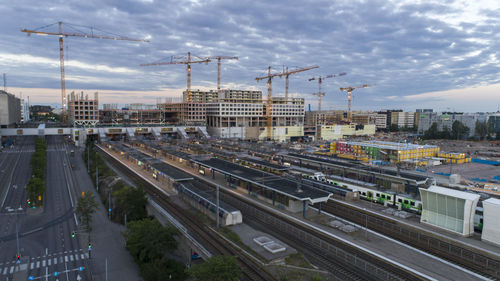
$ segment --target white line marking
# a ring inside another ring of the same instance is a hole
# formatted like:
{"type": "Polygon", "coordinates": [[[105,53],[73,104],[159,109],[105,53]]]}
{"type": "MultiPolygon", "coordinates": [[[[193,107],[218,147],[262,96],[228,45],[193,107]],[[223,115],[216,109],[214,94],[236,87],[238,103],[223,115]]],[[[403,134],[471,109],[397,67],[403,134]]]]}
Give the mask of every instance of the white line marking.
{"type": "Polygon", "coordinates": [[[68,262],[68,256],[65,256],[64,258],[65,262],[68,262]]]}
{"type": "Polygon", "coordinates": [[[8,267],[7,266],[4,270],[3,275],[7,275],[6,274],[8,270],[8,267]]]}
{"type": "Polygon", "coordinates": [[[33,270],[34,268],[34,262],[32,262],[30,266],[30,269],[33,270]]]}
{"type": "Polygon", "coordinates": [[[43,260],[42,263],[42,267],[45,267],[46,265],[46,260],[43,260]]]}
{"type": "Polygon", "coordinates": [[[79,259],[78,254],[75,254],[75,260],[78,261],[79,259]]]}
{"type": "Polygon", "coordinates": [[[14,272],[14,268],[16,267],[12,266],[11,266],[10,270],[10,274],[12,274],[14,272]]]}
{"type": "Polygon", "coordinates": [[[54,265],[56,265],[58,260],[57,258],[54,258],[54,265]]]}
{"type": "Polygon", "coordinates": [[[73,261],[74,260],[73,255],[68,256],[70,257],[70,261],[73,261]]]}
{"type": "Polygon", "coordinates": [[[40,266],[40,261],[37,261],[36,264],[36,268],[39,268],[40,266]]]}
{"type": "Polygon", "coordinates": [[[50,266],[52,261],[49,257],[49,259],[47,261],[48,266],[50,266]]]}
{"type": "Polygon", "coordinates": [[[81,258],[82,260],[85,259],[85,255],[83,254],[81,254],[81,258]]]}

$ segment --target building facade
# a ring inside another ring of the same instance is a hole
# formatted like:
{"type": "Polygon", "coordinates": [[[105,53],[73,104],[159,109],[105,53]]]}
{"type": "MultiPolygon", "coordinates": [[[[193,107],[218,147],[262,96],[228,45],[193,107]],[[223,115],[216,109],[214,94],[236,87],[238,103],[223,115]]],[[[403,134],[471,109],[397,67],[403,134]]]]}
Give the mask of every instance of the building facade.
{"type": "MultiPolygon", "coordinates": [[[[207,104],[207,131],[212,137],[221,138],[233,138],[262,140],[267,138],[268,134],[267,129],[267,117],[266,115],[268,103],[261,100],[255,100],[254,98],[244,99],[232,99],[234,102],[225,102],[211,103],[207,104]]],[[[288,140],[293,137],[300,137],[304,135],[304,99],[296,98],[292,98],[287,101],[283,98],[273,98],[271,104],[271,123],[272,123],[270,135],[272,140],[281,141],[288,140]]]]}
{"type": "Polygon", "coordinates": [[[94,98],[89,100],[88,94],[84,96],[83,92],[79,95],[72,92],[68,96],[68,103],[69,121],[73,126],[78,127],[91,127],[96,126],[99,121],[98,96],[98,92],[94,93],[94,98]]]}
{"type": "Polygon", "coordinates": [[[0,90],[0,127],[10,127],[20,123],[21,121],[21,103],[20,99],[11,94],[4,91],[0,90]]]}
{"type": "Polygon", "coordinates": [[[394,111],[396,112],[391,112],[391,125],[397,125],[399,129],[406,128],[414,128],[415,120],[415,114],[416,113],[412,112],[394,111]]]}
{"type": "Polygon", "coordinates": [[[318,140],[328,140],[326,141],[334,140],[338,140],[354,136],[374,136],[376,129],[375,124],[364,125],[354,124],[345,124],[343,125],[319,125],[316,129],[316,133],[318,140]]]}
{"type": "Polygon", "coordinates": [[[466,114],[458,112],[445,112],[441,113],[433,112],[419,114],[418,127],[418,133],[422,134],[426,131],[431,127],[433,123],[436,123],[439,131],[442,131],[445,126],[450,130],[452,129],[453,122],[459,121],[469,128],[469,137],[475,135],[475,126],[477,121],[486,122],[488,118],[488,115],[484,113],[478,113],[466,114]]]}
{"type": "Polygon", "coordinates": [[[116,104],[103,104],[103,108],[99,110],[99,125],[108,126],[148,126],[161,125],[165,124],[162,112],[157,105],[135,104],[126,105],[126,106],[119,109],[116,104]]]}
{"type": "Polygon", "coordinates": [[[388,129],[387,122],[387,114],[384,114],[376,113],[375,117],[375,121],[376,129],[380,130],[384,130],[388,129]]]}
{"type": "Polygon", "coordinates": [[[20,121],[21,123],[25,123],[29,122],[30,118],[30,111],[29,100],[23,99],[21,99],[20,102],[21,103],[20,112],[21,116],[20,121]]]}

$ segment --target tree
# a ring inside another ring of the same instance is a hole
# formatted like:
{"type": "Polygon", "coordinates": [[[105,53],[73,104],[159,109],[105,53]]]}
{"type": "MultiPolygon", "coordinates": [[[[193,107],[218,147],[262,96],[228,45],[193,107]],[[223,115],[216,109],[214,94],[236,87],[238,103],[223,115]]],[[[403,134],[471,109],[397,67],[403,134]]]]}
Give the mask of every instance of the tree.
{"type": "Polygon", "coordinates": [[[31,177],[26,187],[26,189],[29,195],[31,202],[36,203],[33,205],[38,205],[39,207],[42,203],[38,200],[38,196],[42,195],[45,191],[46,189],[44,180],[38,177],[31,177]]]}
{"type": "Polygon", "coordinates": [[[142,277],[147,281],[170,280],[186,280],[188,276],[183,263],[173,260],[169,259],[161,258],[148,263],[142,264],[140,268],[142,277]]]}
{"type": "Polygon", "coordinates": [[[434,139],[439,138],[438,124],[435,121],[429,128],[428,130],[424,132],[424,139],[434,139]]]}
{"type": "Polygon", "coordinates": [[[179,232],[174,227],[163,227],[156,219],[144,219],[142,220],[129,222],[126,226],[127,228],[124,234],[127,240],[126,243],[126,247],[131,254],[138,263],[148,263],[153,261],[153,260],[162,258],[167,250],[172,250],[177,248],[177,242],[173,236],[179,232]]]}
{"type": "Polygon", "coordinates": [[[475,135],[478,136],[479,136],[480,140],[483,140],[488,134],[488,125],[486,122],[482,122],[478,120],[477,119],[475,126],[475,135]]]}
{"type": "Polygon", "coordinates": [[[98,206],[94,196],[92,193],[88,192],[78,199],[78,201],[76,209],[77,214],[80,221],[86,228],[88,233],[90,233],[92,229],[91,227],[92,217],[94,213],[95,213],[98,206]]]}
{"type": "Polygon", "coordinates": [[[396,124],[391,124],[389,128],[390,133],[391,132],[395,132],[399,131],[399,126],[396,124]]]}
{"type": "Polygon", "coordinates": [[[457,120],[455,120],[452,125],[452,135],[454,139],[460,139],[469,135],[470,129],[470,128],[465,125],[461,122],[457,120]]]}
{"type": "Polygon", "coordinates": [[[241,270],[237,263],[236,257],[230,256],[213,256],[208,259],[202,264],[194,266],[190,268],[189,273],[193,280],[206,281],[235,281],[240,279],[241,274],[241,270]]]}
{"type": "Polygon", "coordinates": [[[115,204],[116,210],[117,208],[121,214],[127,216],[127,220],[131,221],[136,220],[140,220],[147,217],[147,213],[146,209],[147,201],[146,194],[141,185],[136,188],[128,186],[125,186],[113,192],[113,195],[116,199],[115,204]]]}
{"type": "Polygon", "coordinates": [[[440,137],[438,138],[445,139],[451,139],[451,133],[448,127],[444,125],[442,130],[439,134],[440,137]]]}

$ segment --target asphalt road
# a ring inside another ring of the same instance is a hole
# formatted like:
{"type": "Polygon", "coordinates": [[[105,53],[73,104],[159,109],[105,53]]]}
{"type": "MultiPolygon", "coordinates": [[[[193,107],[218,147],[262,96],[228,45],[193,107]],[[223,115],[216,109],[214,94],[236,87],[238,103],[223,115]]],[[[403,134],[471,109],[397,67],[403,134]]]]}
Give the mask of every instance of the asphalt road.
{"type": "Polygon", "coordinates": [[[46,191],[43,211],[39,208],[32,214],[26,214],[27,205],[26,201],[27,193],[24,188],[28,181],[31,174],[30,167],[30,160],[34,147],[34,137],[18,137],[14,147],[5,151],[0,154],[0,171],[4,171],[0,176],[1,197],[3,201],[0,217],[0,280],[27,280],[30,275],[37,280],[90,280],[88,270],[78,271],[70,271],[82,267],[87,268],[88,251],[86,247],[80,247],[80,239],[87,239],[78,234],[75,238],[71,237],[71,231],[79,231],[73,209],[76,205],[76,200],[69,162],[68,152],[62,138],[58,136],[49,137],[47,139],[47,155],[48,165],[46,177],[46,191]],[[21,263],[17,264],[15,259],[18,252],[21,257],[21,263]],[[18,239],[16,239],[16,219],[18,231],[18,239]]]}

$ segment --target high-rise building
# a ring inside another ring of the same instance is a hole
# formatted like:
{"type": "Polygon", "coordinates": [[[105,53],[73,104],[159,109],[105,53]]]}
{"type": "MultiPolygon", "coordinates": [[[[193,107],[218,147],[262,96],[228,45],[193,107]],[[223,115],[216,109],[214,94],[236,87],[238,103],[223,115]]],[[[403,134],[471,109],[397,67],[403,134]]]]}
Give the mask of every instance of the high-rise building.
{"type": "Polygon", "coordinates": [[[441,113],[433,112],[429,112],[427,113],[420,113],[418,123],[418,133],[422,134],[426,131],[431,127],[433,123],[436,123],[438,131],[442,131],[444,127],[449,128],[447,129],[452,130],[452,126],[455,121],[459,121],[463,124],[469,128],[469,136],[473,136],[475,132],[476,121],[486,122],[488,118],[488,115],[484,113],[473,113],[451,112],[445,112],[441,113]]]}
{"type": "Polygon", "coordinates": [[[25,123],[29,122],[30,118],[30,111],[29,100],[23,99],[21,99],[21,108],[20,106],[21,113],[20,111],[21,117],[20,121],[21,123],[25,123]]]}
{"type": "Polygon", "coordinates": [[[10,127],[20,123],[21,119],[21,103],[20,99],[11,94],[4,91],[0,90],[0,127],[10,127]]]}
{"type": "Polygon", "coordinates": [[[414,118],[415,120],[415,114],[414,112],[410,112],[394,111],[395,112],[391,112],[391,125],[397,125],[400,129],[403,128],[413,128],[415,123],[414,118]]]}

